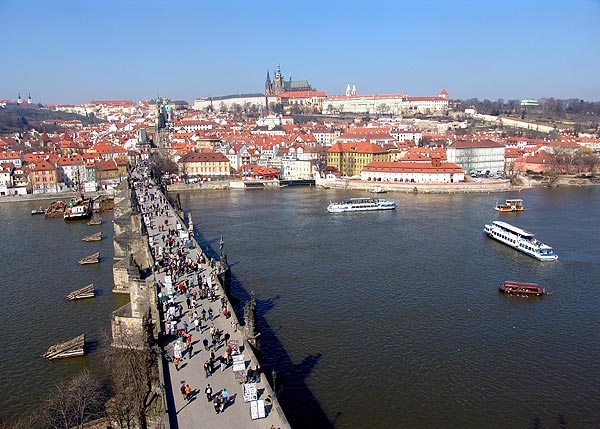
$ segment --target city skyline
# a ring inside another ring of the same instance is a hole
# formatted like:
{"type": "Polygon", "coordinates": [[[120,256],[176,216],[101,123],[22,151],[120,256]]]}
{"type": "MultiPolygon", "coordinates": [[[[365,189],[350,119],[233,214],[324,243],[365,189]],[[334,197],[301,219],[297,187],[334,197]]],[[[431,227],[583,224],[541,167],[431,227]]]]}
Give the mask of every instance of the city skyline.
{"type": "Polygon", "coordinates": [[[160,96],[191,102],[197,98],[242,93],[264,92],[265,73],[272,73],[280,65],[285,79],[305,79],[316,89],[325,91],[328,96],[344,94],[347,84],[356,85],[358,94],[403,93],[416,96],[436,95],[445,87],[452,98],[511,99],[554,97],[600,101],[598,41],[600,34],[595,22],[600,16],[600,3],[592,0],[561,1],[490,1],[483,4],[473,1],[378,1],[367,3],[355,1],[319,3],[312,0],[296,4],[285,4],[273,1],[212,3],[180,2],[173,9],[173,3],[164,1],[105,1],[93,7],[89,4],[66,0],[50,2],[5,0],[0,5],[0,25],[9,36],[3,50],[5,59],[0,87],[0,99],[16,99],[18,93],[25,100],[30,93],[35,103],[80,104],[96,99],[140,100],[160,96]]]}

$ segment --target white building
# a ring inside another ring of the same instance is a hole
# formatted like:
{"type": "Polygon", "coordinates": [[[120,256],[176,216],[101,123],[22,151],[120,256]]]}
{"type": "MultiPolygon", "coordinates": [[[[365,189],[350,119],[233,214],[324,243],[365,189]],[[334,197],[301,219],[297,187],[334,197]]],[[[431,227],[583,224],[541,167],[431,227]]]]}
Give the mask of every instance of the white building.
{"type": "Polygon", "coordinates": [[[293,154],[288,154],[281,158],[282,168],[282,173],[280,178],[284,180],[293,180],[312,179],[314,167],[316,164],[315,160],[311,159],[299,159],[293,154]]]}
{"type": "Polygon", "coordinates": [[[366,181],[384,182],[417,183],[456,183],[464,181],[464,173],[458,165],[449,162],[441,163],[439,159],[435,158],[428,162],[397,161],[395,162],[372,162],[366,165],[361,172],[361,180],[366,181]]]}
{"type": "Polygon", "coordinates": [[[446,148],[447,158],[448,162],[452,162],[458,165],[465,171],[475,170],[477,172],[484,172],[488,171],[492,173],[499,171],[503,172],[505,163],[505,145],[500,143],[489,140],[484,140],[466,141],[462,140],[453,142],[446,148]]]}
{"type": "Polygon", "coordinates": [[[382,94],[330,96],[323,103],[323,114],[340,113],[383,114],[400,115],[404,113],[438,113],[445,112],[448,108],[448,94],[445,89],[440,92],[439,96],[427,97],[414,97],[403,94],[382,94]]]}
{"type": "Polygon", "coordinates": [[[228,110],[234,105],[245,106],[250,106],[254,105],[260,108],[266,109],[268,103],[277,101],[276,97],[267,97],[262,94],[236,94],[232,95],[201,98],[195,100],[192,108],[195,110],[203,110],[210,107],[213,111],[218,112],[222,107],[228,110]]]}
{"type": "Polygon", "coordinates": [[[62,186],[69,188],[75,187],[76,185],[81,186],[85,178],[85,165],[81,156],[77,155],[72,158],[61,157],[57,162],[59,176],[58,177],[58,182],[65,184],[62,186]]]}
{"type": "Polygon", "coordinates": [[[335,139],[341,135],[341,132],[338,130],[331,130],[328,129],[324,130],[314,130],[312,133],[316,140],[320,145],[328,147],[332,145],[335,139]]]}
{"type": "Polygon", "coordinates": [[[180,121],[174,121],[173,125],[175,129],[182,129],[189,133],[190,132],[212,130],[215,124],[211,121],[193,120],[182,120],[180,121]]]}
{"type": "Polygon", "coordinates": [[[14,168],[13,163],[3,163],[0,166],[0,195],[10,195],[9,189],[13,187],[12,172],[14,168]]]}
{"type": "Polygon", "coordinates": [[[11,163],[17,168],[21,167],[23,163],[24,156],[22,151],[4,151],[0,153],[0,163],[11,163]]]}

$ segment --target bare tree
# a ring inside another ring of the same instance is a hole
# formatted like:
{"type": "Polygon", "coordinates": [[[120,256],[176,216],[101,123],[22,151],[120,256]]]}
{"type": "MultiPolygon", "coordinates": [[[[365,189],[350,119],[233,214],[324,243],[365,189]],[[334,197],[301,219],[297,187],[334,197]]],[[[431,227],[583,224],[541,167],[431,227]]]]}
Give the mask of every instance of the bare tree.
{"type": "Polygon", "coordinates": [[[150,167],[154,176],[156,180],[160,180],[163,174],[172,174],[176,173],[178,169],[176,164],[170,159],[166,153],[162,153],[159,151],[153,151],[150,157],[150,167]]]}
{"type": "Polygon", "coordinates": [[[58,429],[83,428],[85,423],[105,416],[104,407],[105,396],[99,382],[90,373],[86,368],[83,371],[74,377],[60,384],[56,385],[47,400],[38,411],[37,416],[41,424],[46,428],[58,429]]]}
{"type": "Polygon", "coordinates": [[[583,148],[578,149],[575,156],[579,171],[589,172],[591,176],[594,176],[595,171],[597,167],[600,162],[599,156],[590,149],[586,147],[581,147],[583,148]]]}

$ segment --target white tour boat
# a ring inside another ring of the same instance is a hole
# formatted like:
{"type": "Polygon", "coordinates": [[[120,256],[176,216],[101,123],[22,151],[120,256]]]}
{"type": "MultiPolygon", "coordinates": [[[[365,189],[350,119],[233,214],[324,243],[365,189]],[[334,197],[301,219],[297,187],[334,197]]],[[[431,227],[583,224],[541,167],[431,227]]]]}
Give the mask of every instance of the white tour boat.
{"type": "Polygon", "coordinates": [[[391,210],[396,209],[397,205],[395,201],[389,201],[383,198],[349,198],[335,202],[330,202],[327,208],[328,212],[334,213],[364,211],[387,210],[391,210]]]}
{"type": "Polygon", "coordinates": [[[558,259],[558,255],[556,255],[551,247],[534,238],[534,234],[531,233],[502,221],[494,221],[490,224],[486,224],[483,231],[490,237],[495,239],[524,253],[537,259],[543,261],[554,260],[558,259]]]}

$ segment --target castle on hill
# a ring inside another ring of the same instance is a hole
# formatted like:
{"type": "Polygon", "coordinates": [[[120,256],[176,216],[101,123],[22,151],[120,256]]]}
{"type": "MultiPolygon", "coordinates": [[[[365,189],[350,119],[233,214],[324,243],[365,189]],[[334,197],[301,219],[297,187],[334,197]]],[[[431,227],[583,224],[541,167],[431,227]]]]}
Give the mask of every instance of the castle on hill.
{"type": "Polygon", "coordinates": [[[267,71],[265,86],[265,96],[275,96],[285,92],[308,91],[314,91],[307,80],[302,80],[294,81],[290,78],[287,82],[284,78],[279,65],[278,66],[272,81],[270,77],[269,71],[267,71]]]}

